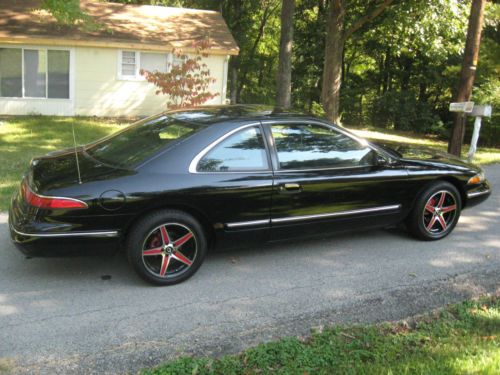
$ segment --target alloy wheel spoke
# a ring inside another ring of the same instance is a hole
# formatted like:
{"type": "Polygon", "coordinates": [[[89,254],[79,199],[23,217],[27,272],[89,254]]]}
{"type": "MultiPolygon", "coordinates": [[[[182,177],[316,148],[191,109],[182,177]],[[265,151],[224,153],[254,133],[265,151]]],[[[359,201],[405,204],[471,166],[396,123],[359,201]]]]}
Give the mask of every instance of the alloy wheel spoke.
{"type": "Polygon", "coordinates": [[[160,276],[163,277],[164,277],[167,271],[168,266],[170,262],[170,256],[168,255],[164,255],[163,257],[161,266],[160,271],[160,276]]]}
{"type": "Polygon", "coordinates": [[[192,264],[192,261],[190,260],[179,251],[176,251],[176,252],[172,254],[172,257],[177,260],[189,266],[192,264]]]}
{"type": "Polygon", "coordinates": [[[443,231],[447,229],[447,225],[445,220],[443,216],[441,215],[436,215],[437,219],[441,226],[443,231]]]}
{"type": "Polygon", "coordinates": [[[452,206],[442,207],[441,212],[444,213],[450,212],[456,210],[456,205],[450,205],[452,206]]]}
{"type": "Polygon", "coordinates": [[[161,255],[163,249],[161,248],[153,248],[151,249],[147,249],[143,250],[143,256],[148,256],[161,255]]]}
{"type": "Polygon", "coordinates": [[[435,211],[435,209],[429,202],[425,207],[426,210],[432,213],[436,212],[435,211]]]}
{"type": "Polygon", "coordinates": [[[446,196],[446,192],[442,192],[441,195],[441,196],[437,205],[437,207],[441,208],[443,206],[446,196]]]}
{"type": "Polygon", "coordinates": [[[160,230],[163,242],[164,245],[168,245],[170,243],[170,239],[168,233],[166,229],[166,225],[165,227],[164,225],[160,227],[160,230]]]}
{"type": "Polygon", "coordinates": [[[433,215],[428,225],[427,226],[427,230],[430,231],[434,225],[437,219],[437,215],[433,215]]]}
{"type": "Polygon", "coordinates": [[[193,234],[190,232],[188,233],[174,242],[174,246],[176,247],[180,247],[181,246],[188,241],[193,237],[193,234]]]}

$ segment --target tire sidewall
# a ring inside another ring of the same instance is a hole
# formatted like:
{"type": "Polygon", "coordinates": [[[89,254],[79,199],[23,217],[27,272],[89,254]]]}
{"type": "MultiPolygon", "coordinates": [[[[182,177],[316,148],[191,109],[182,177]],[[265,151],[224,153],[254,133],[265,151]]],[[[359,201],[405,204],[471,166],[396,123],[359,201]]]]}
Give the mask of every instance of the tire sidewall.
{"type": "Polygon", "coordinates": [[[156,285],[160,286],[177,284],[191,277],[199,268],[202,264],[207,251],[207,243],[206,236],[202,227],[197,220],[190,215],[181,211],[173,210],[161,210],[150,213],[135,224],[127,237],[126,244],[127,257],[135,271],[145,280],[156,285]],[[197,253],[192,265],[184,272],[177,276],[169,278],[162,278],[151,273],[146,267],[143,261],[142,254],[144,241],[149,234],[153,229],[167,223],[176,223],[184,225],[193,232],[197,246],[197,253]]]}
{"type": "Polygon", "coordinates": [[[432,184],[423,191],[417,200],[412,215],[411,222],[413,230],[418,237],[425,240],[439,240],[449,235],[455,227],[459,219],[462,206],[461,196],[456,187],[449,183],[444,181],[440,181],[432,184]],[[453,219],[445,231],[435,234],[431,233],[425,228],[423,220],[423,214],[426,204],[431,197],[439,191],[445,191],[453,195],[457,208],[453,219]]]}

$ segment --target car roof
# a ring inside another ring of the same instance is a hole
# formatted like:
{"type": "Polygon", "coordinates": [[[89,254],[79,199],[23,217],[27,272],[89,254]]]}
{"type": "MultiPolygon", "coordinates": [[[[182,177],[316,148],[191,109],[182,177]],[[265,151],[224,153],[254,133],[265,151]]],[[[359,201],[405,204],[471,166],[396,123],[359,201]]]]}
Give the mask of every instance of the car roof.
{"type": "Polygon", "coordinates": [[[313,116],[298,112],[285,110],[275,107],[264,105],[236,104],[234,105],[223,105],[203,106],[187,109],[181,109],[165,112],[165,115],[184,121],[204,125],[209,125],[229,121],[240,120],[238,121],[257,120],[280,118],[313,118],[313,116]]]}

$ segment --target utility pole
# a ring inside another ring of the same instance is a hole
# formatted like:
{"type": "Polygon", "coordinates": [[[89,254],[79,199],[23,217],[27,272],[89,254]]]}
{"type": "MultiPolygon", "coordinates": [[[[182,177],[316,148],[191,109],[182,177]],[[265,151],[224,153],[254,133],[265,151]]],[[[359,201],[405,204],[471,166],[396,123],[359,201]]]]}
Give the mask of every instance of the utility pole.
{"type": "MultiPolygon", "coordinates": [[[[465,48],[461,71],[458,91],[454,102],[466,102],[470,99],[474,82],[478,60],[484,11],[486,0],[473,0],[470,14],[465,48]]],[[[460,157],[465,130],[466,120],[466,115],[462,113],[456,113],[454,116],[454,122],[448,148],[448,152],[460,157]]]]}

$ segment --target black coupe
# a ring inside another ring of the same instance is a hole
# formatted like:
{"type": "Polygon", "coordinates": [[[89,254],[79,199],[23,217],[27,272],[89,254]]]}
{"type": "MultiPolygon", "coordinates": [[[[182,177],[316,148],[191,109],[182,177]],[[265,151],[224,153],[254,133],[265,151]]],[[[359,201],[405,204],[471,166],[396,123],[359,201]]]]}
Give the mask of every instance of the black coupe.
{"type": "Polygon", "coordinates": [[[87,145],[60,151],[33,159],[11,203],[9,221],[11,237],[22,251],[31,255],[47,255],[85,248],[124,246],[133,268],[145,279],[155,284],[168,285],[180,282],[192,276],[200,266],[209,248],[248,245],[340,231],[390,226],[404,221],[413,235],[424,240],[436,240],[447,236],[456,225],[462,209],[484,201],[492,190],[481,169],[444,153],[410,148],[401,145],[389,146],[370,143],[329,122],[306,115],[288,113],[258,106],[232,105],[171,111],[142,120],[112,135],[87,145]]]}

